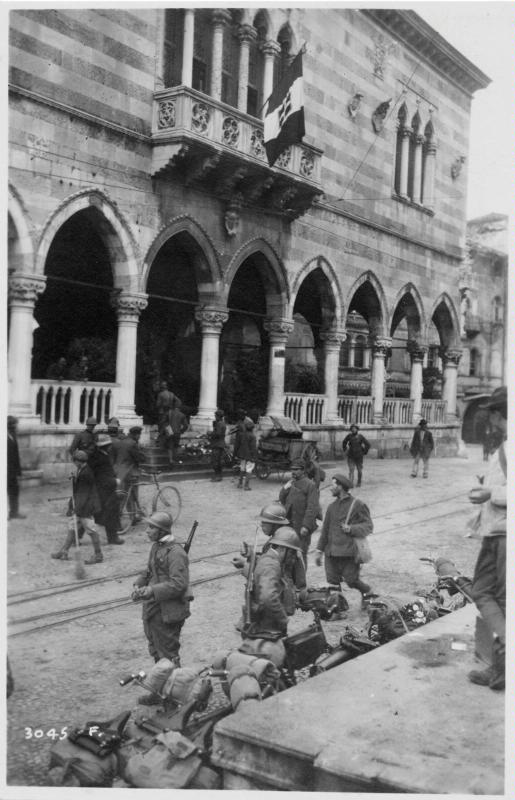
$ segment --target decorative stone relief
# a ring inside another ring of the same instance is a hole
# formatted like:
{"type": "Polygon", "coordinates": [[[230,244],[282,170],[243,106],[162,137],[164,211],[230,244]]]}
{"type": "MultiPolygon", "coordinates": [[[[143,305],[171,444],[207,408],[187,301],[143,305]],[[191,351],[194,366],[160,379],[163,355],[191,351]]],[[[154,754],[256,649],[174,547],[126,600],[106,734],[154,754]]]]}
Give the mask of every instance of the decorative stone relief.
{"type": "Polygon", "coordinates": [[[451,176],[453,180],[456,180],[459,176],[462,170],[463,165],[466,160],[466,156],[459,156],[453,163],[451,166],[451,176]]]}
{"type": "Polygon", "coordinates": [[[384,337],[378,337],[373,340],[372,345],[372,351],[374,355],[379,355],[383,357],[383,358],[387,356],[389,350],[391,349],[392,341],[390,338],[384,337]]]}
{"type": "Polygon", "coordinates": [[[198,133],[204,134],[207,133],[209,127],[211,116],[209,107],[203,103],[199,102],[193,104],[192,111],[192,129],[198,133]]]}
{"type": "Polygon", "coordinates": [[[362,99],[364,95],[357,91],[349,102],[347,106],[348,112],[351,118],[355,118],[360,107],[362,99]]]}
{"type": "Polygon", "coordinates": [[[346,340],[347,336],[346,332],[338,329],[327,329],[329,330],[322,331],[320,335],[321,340],[324,341],[326,350],[339,350],[342,343],[346,340]]]}
{"type": "Polygon", "coordinates": [[[230,201],[224,216],[224,224],[228,236],[232,237],[238,232],[240,225],[240,210],[243,199],[243,195],[238,192],[230,201]]]}
{"type": "Polygon", "coordinates": [[[170,128],[175,127],[176,122],[175,111],[175,103],[169,100],[164,101],[159,103],[158,114],[158,128],[170,128]]]}
{"type": "Polygon", "coordinates": [[[9,305],[23,305],[33,307],[39,295],[45,290],[46,284],[46,277],[42,276],[28,276],[15,273],[9,277],[8,284],[8,289],[9,305]]]}
{"type": "Polygon", "coordinates": [[[250,153],[256,157],[264,160],[266,156],[266,151],[264,145],[264,140],[263,133],[261,130],[254,128],[251,135],[250,142],[250,153]]]}
{"type": "Polygon", "coordinates": [[[274,193],[273,204],[272,202],[274,208],[281,210],[287,209],[289,206],[291,201],[295,198],[297,194],[297,190],[292,187],[286,187],[274,193]]]}
{"type": "Polygon", "coordinates": [[[300,167],[299,171],[301,175],[308,178],[312,176],[314,169],[314,159],[313,154],[303,148],[301,152],[300,167]]]}
{"type": "Polygon", "coordinates": [[[222,143],[231,147],[236,147],[238,144],[240,133],[240,127],[238,121],[232,117],[227,117],[223,119],[222,132],[222,143]]]}
{"type": "Polygon", "coordinates": [[[276,160],[275,165],[282,168],[287,168],[291,162],[292,151],[291,147],[286,147],[281,153],[276,160]]]}
{"type": "Polygon", "coordinates": [[[419,342],[415,340],[408,340],[406,348],[410,356],[412,362],[422,362],[428,349],[427,346],[419,344],[419,342]]]}
{"type": "Polygon", "coordinates": [[[377,107],[372,115],[372,122],[373,128],[376,133],[380,133],[383,129],[385,120],[388,113],[392,98],[382,103],[377,107]]]}
{"type": "Polygon", "coordinates": [[[384,73],[388,64],[389,56],[394,54],[397,50],[396,44],[390,41],[382,34],[377,34],[373,39],[374,49],[371,55],[371,59],[373,64],[373,74],[377,77],[382,80],[384,79],[384,73]]]}
{"type": "Polygon", "coordinates": [[[458,366],[460,360],[462,355],[462,350],[455,348],[449,348],[442,350],[441,355],[445,367],[446,364],[458,366]]]}

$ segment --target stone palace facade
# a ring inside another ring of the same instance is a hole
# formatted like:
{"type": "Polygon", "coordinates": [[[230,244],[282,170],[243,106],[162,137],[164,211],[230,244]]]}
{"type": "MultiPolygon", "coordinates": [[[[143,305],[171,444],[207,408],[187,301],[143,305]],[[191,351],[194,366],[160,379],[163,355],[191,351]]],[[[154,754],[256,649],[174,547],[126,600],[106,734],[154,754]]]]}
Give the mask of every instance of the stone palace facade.
{"type": "Polygon", "coordinates": [[[355,420],[365,429],[378,455],[403,453],[421,414],[430,420],[440,452],[455,452],[459,429],[456,413],[457,373],[461,350],[459,273],[465,245],[465,206],[470,108],[473,95],[490,80],[412,11],[319,7],[315,8],[233,8],[19,9],[10,11],[8,251],[9,319],[9,411],[20,418],[20,446],[25,468],[40,468],[50,477],[62,474],[67,444],[89,414],[101,423],[114,414],[125,427],[139,419],[150,425],[158,381],[169,378],[200,429],[209,426],[218,403],[230,414],[240,405],[294,418],[327,450],[335,449],[337,436],[355,420]],[[304,47],[305,141],[286,148],[271,169],[262,146],[265,100],[300,48],[304,47]],[[50,377],[52,364],[64,357],[70,367],[86,355],[90,372],[50,377]],[[423,397],[424,366],[441,372],[441,391],[437,397],[423,397]]]}

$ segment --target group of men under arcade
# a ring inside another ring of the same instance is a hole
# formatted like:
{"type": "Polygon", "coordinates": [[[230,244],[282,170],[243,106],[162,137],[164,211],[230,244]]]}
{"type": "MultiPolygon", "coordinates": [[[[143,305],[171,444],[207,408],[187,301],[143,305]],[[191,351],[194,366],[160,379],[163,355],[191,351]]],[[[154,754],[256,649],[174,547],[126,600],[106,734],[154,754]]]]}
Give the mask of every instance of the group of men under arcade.
{"type": "MultiPolygon", "coordinates": [[[[263,532],[268,538],[255,562],[250,589],[249,618],[243,617],[237,625],[243,638],[240,651],[265,657],[278,664],[284,659],[283,637],[287,634],[288,621],[306,589],[307,556],[313,533],[321,516],[318,486],[305,473],[305,462],[293,462],[291,478],[280,490],[279,499],[265,506],[258,517],[263,532]]],[[[492,663],[485,669],[471,671],[468,676],[471,682],[497,690],[505,689],[506,460],[504,441],[507,431],[507,390],[502,387],[494,392],[486,405],[491,423],[502,435],[503,441],[493,456],[482,484],[469,492],[469,501],[480,506],[480,526],[482,542],[474,574],[472,594],[490,632],[492,640],[492,663]]],[[[148,522],[147,534],[152,543],[147,568],[134,583],[133,600],[143,601],[143,622],[150,653],[155,661],[165,657],[179,665],[180,631],[190,613],[189,567],[187,555],[174,539],[171,520],[164,512],[156,512],[148,522]]],[[[334,499],[327,508],[316,548],[315,564],[320,567],[323,559],[327,583],[339,591],[342,582],[360,591],[364,609],[372,597],[371,587],[360,578],[360,564],[355,541],[372,533],[373,525],[369,509],[364,502],[350,494],[351,480],[339,472],[332,476],[330,488],[334,499]]],[[[138,701],[148,706],[160,702],[160,696],[147,694],[138,701]]],[[[235,559],[235,564],[245,573],[249,566],[243,559],[235,559]]],[[[423,443],[425,425],[420,425],[418,438],[423,443]]],[[[325,480],[325,474],[320,470],[318,478],[325,480]]]]}
{"type": "Polygon", "coordinates": [[[97,421],[95,417],[88,417],[84,430],[76,434],[69,449],[76,470],[72,475],[72,496],[68,510],[69,524],[66,539],[60,548],[51,554],[53,559],[68,560],[68,550],[75,544],[75,536],[82,538],[85,532],[90,536],[94,551],[92,557],[86,560],[86,564],[101,563],[103,558],[97,524],[104,525],[108,545],[123,545],[124,541],[119,535],[120,523],[118,498],[116,492],[118,488],[128,489],[132,483],[134,502],[133,525],[140,521],[137,512],[137,484],[140,474],[140,466],[146,457],[139,443],[142,431],[141,426],[132,426],[126,436],[121,430],[117,418],[109,420],[106,432],[95,432],[97,421]]]}

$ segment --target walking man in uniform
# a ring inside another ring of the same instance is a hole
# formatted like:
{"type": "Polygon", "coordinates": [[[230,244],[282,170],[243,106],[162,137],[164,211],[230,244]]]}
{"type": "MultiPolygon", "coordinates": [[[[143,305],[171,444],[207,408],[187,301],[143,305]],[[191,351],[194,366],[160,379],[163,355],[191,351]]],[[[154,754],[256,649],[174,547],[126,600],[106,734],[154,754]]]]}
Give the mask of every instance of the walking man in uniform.
{"type": "Polygon", "coordinates": [[[345,437],[342,443],[343,452],[347,454],[348,467],[349,471],[349,478],[351,485],[351,489],[354,485],[354,472],[357,471],[357,481],[356,486],[360,488],[362,479],[363,459],[368,452],[370,445],[368,441],[363,435],[359,433],[359,425],[353,424],[350,429],[350,433],[345,437]]]}
{"type": "MultiPolygon", "coordinates": [[[[189,606],[191,598],[189,586],[189,563],[187,554],[181,545],[176,542],[172,532],[172,520],[166,512],[155,512],[148,520],[147,536],[152,543],[146,571],[140,574],[135,581],[132,597],[134,601],[143,600],[143,624],[150,654],[156,662],[162,658],[167,658],[180,666],[179,650],[180,646],[180,634],[185,620],[190,614],[189,606]]],[[[137,701],[144,705],[159,703],[161,699],[154,695],[145,695],[137,701]]]]}

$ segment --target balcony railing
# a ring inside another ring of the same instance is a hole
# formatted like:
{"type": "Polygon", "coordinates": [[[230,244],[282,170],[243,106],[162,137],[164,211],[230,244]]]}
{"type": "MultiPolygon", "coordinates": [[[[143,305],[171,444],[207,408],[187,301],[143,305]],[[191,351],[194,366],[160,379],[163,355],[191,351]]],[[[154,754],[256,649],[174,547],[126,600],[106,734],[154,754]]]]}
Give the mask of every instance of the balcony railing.
{"type": "Polygon", "coordinates": [[[422,401],[421,413],[423,418],[429,423],[444,423],[446,416],[446,409],[447,403],[443,400],[428,399],[422,401]]]}
{"type": "Polygon", "coordinates": [[[413,419],[413,401],[409,399],[397,399],[387,398],[383,404],[383,418],[388,424],[397,425],[402,425],[411,424],[413,419]]]}
{"type": "Polygon", "coordinates": [[[373,419],[372,408],[372,397],[367,397],[338,396],[337,410],[338,416],[347,424],[371,424],[373,419]]]}
{"type": "Polygon", "coordinates": [[[91,416],[96,417],[98,423],[104,423],[113,415],[115,407],[117,384],[94,382],[83,382],[48,380],[32,380],[32,400],[35,413],[40,416],[42,423],[72,428],[84,424],[86,419],[91,416]]]}
{"type": "Polygon", "coordinates": [[[316,197],[322,194],[321,179],[321,150],[308,144],[292,145],[283,151],[271,169],[268,165],[263,138],[263,122],[226,104],[185,86],[180,86],[155,92],[153,131],[152,137],[153,149],[151,175],[165,177],[169,170],[177,170],[188,185],[200,182],[219,196],[248,205],[254,204],[288,213],[295,217],[306,211],[316,197]]]}
{"type": "Polygon", "coordinates": [[[324,420],[326,399],[325,395],[295,394],[288,394],[285,396],[284,409],[284,415],[293,419],[300,425],[306,425],[321,424],[324,420]]]}

